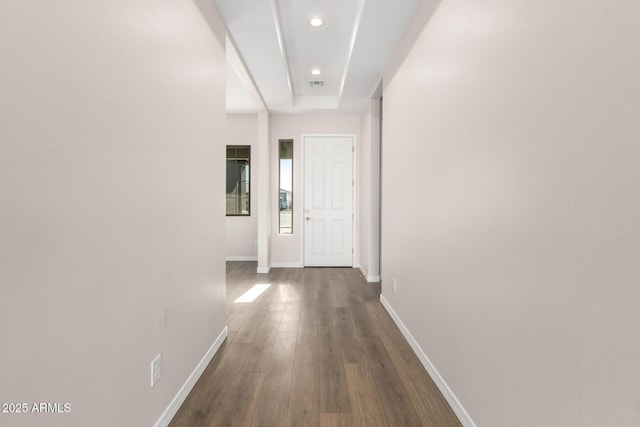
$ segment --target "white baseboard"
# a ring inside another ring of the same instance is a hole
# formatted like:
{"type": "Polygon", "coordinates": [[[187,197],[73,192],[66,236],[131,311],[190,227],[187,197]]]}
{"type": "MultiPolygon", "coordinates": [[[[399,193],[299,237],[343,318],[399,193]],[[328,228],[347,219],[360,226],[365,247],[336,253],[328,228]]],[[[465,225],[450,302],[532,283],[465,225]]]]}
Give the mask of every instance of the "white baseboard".
{"type": "Polygon", "coordinates": [[[279,263],[277,262],[273,262],[272,264],[272,268],[304,268],[304,266],[302,263],[290,262],[283,262],[279,263]]]}
{"type": "Polygon", "coordinates": [[[255,256],[226,256],[225,260],[228,261],[257,261],[259,257],[255,256]]]}
{"type": "Polygon", "coordinates": [[[361,266],[358,267],[362,275],[365,279],[368,277],[368,272],[361,266]]]}
{"type": "Polygon", "coordinates": [[[429,359],[397,314],[383,295],[380,295],[380,301],[392,318],[431,377],[457,416],[460,422],[466,427],[476,427],[473,421],[460,402],[453,393],[443,378],[429,359]]]}
{"type": "Polygon", "coordinates": [[[228,331],[226,326],[216,339],[177,394],[156,423],[154,427],[167,427],[171,421],[206,368],[214,356],[217,352],[227,336],[228,331]]]}
{"type": "Polygon", "coordinates": [[[373,276],[369,275],[367,271],[362,267],[360,266],[359,268],[363,276],[368,283],[375,283],[380,282],[380,276],[373,276]]]}
{"type": "Polygon", "coordinates": [[[257,270],[257,274],[268,274],[270,270],[270,267],[258,267],[257,270]]]}

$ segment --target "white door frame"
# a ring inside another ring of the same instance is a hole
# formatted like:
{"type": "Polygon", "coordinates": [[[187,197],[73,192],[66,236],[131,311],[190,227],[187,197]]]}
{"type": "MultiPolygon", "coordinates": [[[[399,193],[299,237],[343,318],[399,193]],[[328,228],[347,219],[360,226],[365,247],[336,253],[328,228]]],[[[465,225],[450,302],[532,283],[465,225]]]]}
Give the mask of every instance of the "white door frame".
{"type": "MultiPolygon", "coordinates": [[[[358,182],[357,178],[358,174],[357,165],[357,139],[355,133],[302,133],[301,138],[302,169],[301,174],[303,179],[302,186],[302,194],[301,199],[303,203],[301,207],[304,216],[304,194],[306,170],[305,159],[306,137],[351,137],[353,142],[352,163],[352,178],[353,182],[352,201],[353,225],[352,230],[352,268],[359,268],[356,261],[358,249],[356,243],[358,220],[358,207],[357,203],[358,197],[358,182]]],[[[302,226],[302,239],[300,239],[300,257],[303,266],[305,265],[304,250],[306,235],[302,226]]]]}

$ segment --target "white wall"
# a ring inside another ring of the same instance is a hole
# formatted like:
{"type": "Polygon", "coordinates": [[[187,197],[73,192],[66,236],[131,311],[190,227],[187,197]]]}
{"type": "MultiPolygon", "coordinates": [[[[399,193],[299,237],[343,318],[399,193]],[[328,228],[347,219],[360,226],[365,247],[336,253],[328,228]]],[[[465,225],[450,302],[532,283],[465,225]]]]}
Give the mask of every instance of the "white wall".
{"type": "Polygon", "coordinates": [[[348,133],[358,135],[360,127],[358,115],[304,114],[306,115],[271,115],[271,193],[274,201],[271,205],[271,231],[271,259],[273,267],[301,267],[303,263],[302,255],[303,201],[302,195],[303,183],[302,133],[348,133]],[[294,139],[294,145],[293,229],[293,235],[278,235],[278,198],[279,193],[278,184],[278,143],[279,139],[294,139]]]}
{"type": "Polygon", "coordinates": [[[224,134],[224,27],[210,3],[135,0],[91,1],[70,0],[61,2],[0,1],[0,56],[2,60],[0,115],[0,402],[71,403],[71,413],[0,415],[1,425],[24,426],[150,426],[158,419],[224,328],[224,204],[224,149],[218,135],[224,134]],[[163,356],[163,376],[155,388],[150,388],[150,361],[160,352],[163,356]]]}
{"type": "Polygon", "coordinates": [[[379,214],[380,192],[380,100],[369,100],[366,109],[360,115],[360,137],[358,143],[358,181],[359,207],[358,211],[359,259],[359,266],[365,278],[371,282],[379,282],[379,214]]]}
{"type": "Polygon", "coordinates": [[[250,183],[251,187],[250,208],[251,216],[232,216],[226,217],[225,253],[227,260],[257,260],[258,219],[257,202],[258,198],[257,193],[258,186],[255,181],[257,177],[258,157],[258,149],[257,145],[258,135],[257,114],[227,114],[227,135],[224,145],[250,145],[252,158],[250,183]]]}
{"type": "Polygon", "coordinates": [[[399,50],[385,77],[383,203],[389,214],[383,221],[383,295],[478,426],[640,426],[640,285],[640,221],[640,84],[639,27],[640,2],[628,0],[607,3],[595,0],[537,1],[494,0],[479,2],[444,0],[423,30],[435,2],[425,2],[416,16],[418,38],[409,52],[399,50]],[[397,278],[397,294],[389,285],[397,278]]]}

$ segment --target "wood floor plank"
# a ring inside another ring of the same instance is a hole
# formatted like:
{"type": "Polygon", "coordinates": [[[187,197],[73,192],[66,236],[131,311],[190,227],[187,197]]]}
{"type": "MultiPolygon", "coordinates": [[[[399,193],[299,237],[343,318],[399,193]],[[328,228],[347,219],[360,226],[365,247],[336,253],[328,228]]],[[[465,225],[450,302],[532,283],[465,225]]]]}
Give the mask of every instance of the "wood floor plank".
{"type": "Polygon", "coordinates": [[[262,372],[266,371],[275,343],[281,318],[283,313],[274,311],[267,313],[261,325],[253,343],[249,347],[244,362],[242,370],[246,372],[262,372]]]}
{"type": "Polygon", "coordinates": [[[302,302],[298,327],[297,344],[302,345],[317,345],[318,335],[318,311],[314,299],[309,298],[302,302]]]}
{"type": "Polygon", "coordinates": [[[278,332],[271,357],[267,366],[265,379],[259,396],[256,414],[253,425],[258,426],[286,426],[294,358],[295,352],[296,332],[278,332]]]}
{"type": "Polygon", "coordinates": [[[271,311],[277,311],[282,312],[286,306],[286,302],[285,302],[280,298],[276,296],[271,301],[270,305],[268,306],[268,310],[271,311]]]}
{"type": "Polygon", "coordinates": [[[233,342],[236,343],[252,343],[254,342],[262,324],[264,323],[267,312],[259,311],[245,320],[240,328],[236,332],[233,342]]]}
{"type": "Polygon", "coordinates": [[[372,321],[376,319],[371,316],[365,306],[361,295],[351,294],[349,297],[349,305],[356,329],[357,329],[357,334],[362,337],[373,337],[377,336],[377,331],[372,321]]]}
{"type": "Polygon", "coordinates": [[[334,279],[328,282],[330,290],[332,305],[334,308],[341,307],[348,307],[348,302],[347,298],[348,296],[346,288],[348,284],[344,280],[334,279]]]}
{"type": "Polygon", "coordinates": [[[325,413],[320,413],[320,427],[355,427],[352,414],[325,413]]]}
{"type": "MultiPolygon", "coordinates": [[[[411,352],[412,350],[409,344],[389,314],[385,312],[374,317],[378,326],[377,331],[377,336],[380,337],[388,352],[395,351],[407,351],[411,352]]],[[[371,303],[367,305],[373,305],[376,303],[371,303]]],[[[377,305],[382,306],[378,301],[377,305]]]]}
{"type": "Polygon", "coordinates": [[[335,326],[334,308],[332,304],[330,289],[328,285],[328,280],[321,278],[323,277],[318,273],[318,280],[314,283],[316,287],[315,302],[317,304],[318,316],[318,326],[323,327],[335,326]]]}
{"type": "Polygon", "coordinates": [[[405,352],[400,351],[389,353],[391,359],[402,383],[407,391],[407,395],[412,402],[424,426],[431,427],[457,427],[459,423],[453,411],[446,400],[442,395],[433,381],[415,355],[405,352]]]}
{"type": "Polygon", "coordinates": [[[247,344],[226,344],[223,352],[215,357],[194,387],[187,400],[180,409],[170,424],[171,427],[188,427],[196,425],[209,425],[214,416],[220,409],[227,395],[225,391],[236,383],[246,354],[247,344]]]}
{"type": "Polygon", "coordinates": [[[261,372],[240,372],[238,379],[232,388],[219,411],[214,414],[209,425],[214,426],[250,426],[255,415],[258,395],[264,381],[265,374],[261,372]]]}
{"type": "Polygon", "coordinates": [[[228,331],[233,332],[237,332],[242,326],[245,320],[245,318],[239,317],[235,317],[227,321],[227,325],[228,331]]]}
{"type": "Polygon", "coordinates": [[[341,348],[344,362],[349,363],[358,363],[363,362],[365,358],[364,351],[364,347],[359,335],[358,335],[350,309],[346,307],[339,307],[335,309],[335,319],[336,325],[335,329],[338,341],[337,345],[341,348]]]}
{"type": "Polygon", "coordinates": [[[357,425],[373,427],[389,425],[385,416],[371,373],[366,365],[362,364],[345,364],[345,372],[349,393],[353,416],[353,421],[357,425]]]}
{"type": "Polygon", "coordinates": [[[332,413],[350,413],[351,409],[345,375],[342,353],[337,332],[335,327],[319,327],[318,356],[320,395],[320,411],[332,413]]]}
{"type": "Polygon", "coordinates": [[[279,295],[279,298],[285,303],[299,302],[301,298],[301,294],[302,288],[297,284],[291,282],[292,277],[290,275],[286,281],[288,283],[281,283],[277,285],[276,291],[279,295]]]}
{"type": "Polygon", "coordinates": [[[293,376],[290,396],[289,413],[287,425],[296,426],[307,426],[314,427],[319,426],[319,416],[320,412],[319,399],[318,364],[317,346],[303,346],[297,345],[296,350],[293,371],[293,376]]]}
{"type": "Polygon", "coordinates": [[[292,331],[297,333],[300,318],[301,306],[299,301],[291,301],[284,304],[283,316],[280,323],[279,330],[282,331],[292,331]]]}
{"type": "Polygon", "coordinates": [[[374,337],[372,338],[364,338],[363,340],[368,357],[368,364],[381,399],[383,409],[386,417],[393,426],[410,426],[421,425],[420,419],[403,385],[398,379],[399,377],[388,354],[386,349],[380,338],[374,337]]]}

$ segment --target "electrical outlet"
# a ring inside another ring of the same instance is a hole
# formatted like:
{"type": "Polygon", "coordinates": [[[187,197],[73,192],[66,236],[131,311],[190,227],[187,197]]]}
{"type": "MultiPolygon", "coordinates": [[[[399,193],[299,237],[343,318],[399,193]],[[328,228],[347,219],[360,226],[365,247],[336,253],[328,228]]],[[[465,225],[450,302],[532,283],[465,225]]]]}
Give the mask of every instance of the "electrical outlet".
{"type": "Polygon", "coordinates": [[[151,387],[153,388],[158,382],[159,381],[162,374],[162,363],[161,354],[159,354],[152,360],[151,365],[151,387]]]}
{"type": "Polygon", "coordinates": [[[397,291],[397,283],[395,278],[393,278],[393,292],[396,293],[397,291]]]}

